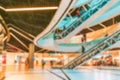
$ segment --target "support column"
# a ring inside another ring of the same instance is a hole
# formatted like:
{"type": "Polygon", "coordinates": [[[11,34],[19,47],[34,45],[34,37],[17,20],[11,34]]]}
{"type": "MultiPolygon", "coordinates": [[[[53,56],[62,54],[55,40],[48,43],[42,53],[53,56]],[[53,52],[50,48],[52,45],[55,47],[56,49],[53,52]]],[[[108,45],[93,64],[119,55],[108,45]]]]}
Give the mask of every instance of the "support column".
{"type": "Polygon", "coordinates": [[[29,65],[28,63],[29,68],[32,68],[30,69],[34,68],[34,44],[30,43],[32,44],[29,44],[29,53],[28,57],[29,61],[29,65]]]}
{"type": "Polygon", "coordinates": [[[120,51],[118,51],[119,55],[118,53],[118,58],[119,62],[118,65],[120,68],[120,51]]]}
{"type": "Polygon", "coordinates": [[[18,65],[21,65],[21,55],[18,55],[18,65]]]}
{"type": "Polygon", "coordinates": [[[7,49],[6,48],[6,45],[7,41],[6,40],[2,42],[3,50],[7,49]]]}

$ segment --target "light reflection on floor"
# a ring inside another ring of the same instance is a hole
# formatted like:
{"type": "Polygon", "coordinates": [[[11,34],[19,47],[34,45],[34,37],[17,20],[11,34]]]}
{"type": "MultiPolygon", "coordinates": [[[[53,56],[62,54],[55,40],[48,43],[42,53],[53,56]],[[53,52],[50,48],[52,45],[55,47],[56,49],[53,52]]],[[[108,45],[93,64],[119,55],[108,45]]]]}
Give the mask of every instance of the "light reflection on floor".
{"type": "MultiPolygon", "coordinates": [[[[2,70],[0,74],[3,74],[4,72],[5,76],[5,80],[61,80],[65,79],[63,80],[68,80],[66,76],[64,74],[60,69],[44,69],[46,70],[38,69],[26,69],[25,67],[11,66],[4,67],[6,66],[2,67],[2,70]],[[59,77],[53,74],[54,73],[58,75],[62,77],[62,78],[59,77]],[[52,71],[53,73],[51,73],[52,71]]],[[[77,70],[76,69],[72,70],[63,70],[68,76],[71,80],[119,80],[120,78],[120,71],[118,70],[107,70],[91,69],[81,69],[77,70]]]]}
{"type": "MultiPolygon", "coordinates": [[[[71,71],[71,70],[65,70],[66,73],[68,74],[68,76],[70,76],[70,77],[72,80],[118,80],[120,78],[120,75],[119,76],[115,75],[114,73],[119,73],[115,71],[111,71],[111,70],[97,70],[96,68],[95,70],[92,69],[92,70],[85,70],[85,71],[84,70],[81,71],[81,70],[78,71],[77,69],[76,71],[71,71]],[[73,73],[76,72],[76,73],[73,73]],[[113,73],[113,72],[115,72],[113,73]]],[[[119,72],[120,73],[120,72],[119,72]]]]}

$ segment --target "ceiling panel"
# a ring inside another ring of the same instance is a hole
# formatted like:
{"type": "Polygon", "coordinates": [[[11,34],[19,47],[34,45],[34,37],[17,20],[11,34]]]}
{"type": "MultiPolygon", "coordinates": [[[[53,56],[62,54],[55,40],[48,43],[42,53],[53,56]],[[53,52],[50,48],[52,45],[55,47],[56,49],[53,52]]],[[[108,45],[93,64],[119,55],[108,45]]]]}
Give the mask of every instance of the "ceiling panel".
{"type": "Polygon", "coordinates": [[[90,27],[91,29],[95,30],[95,31],[103,28],[101,25],[97,24],[97,25],[90,27]]]}
{"type": "MultiPolygon", "coordinates": [[[[28,11],[20,11],[16,12],[18,11],[12,12],[6,12],[1,9],[0,10],[0,15],[2,16],[9,28],[11,27],[13,28],[20,33],[27,37],[31,38],[32,40],[45,29],[53,17],[55,13],[58,10],[50,10],[28,11]],[[33,35],[35,37],[30,37],[29,35],[33,35]]],[[[51,7],[56,6],[58,7],[60,3],[61,0],[51,0],[53,1],[47,0],[0,0],[0,6],[6,8],[6,9],[10,8],[8,9],[15,8],[24,8],[28,7],[26,8],[41,7],[51,7]]],[[[9,42],[7,42],[23,50],[28,51],[28,49],[27,49],[22,45],[12,36],[9,42]]],[[[20,35],[16,32],[12,30],[9,31],[11,32],[19,39],[28,46],[28,45],[32,42],[27,40],[27,39],[20,35]]],[[[36,47],[35,50],[38,51],[36,50],[41,50],[41,48],[36,47]]]]}

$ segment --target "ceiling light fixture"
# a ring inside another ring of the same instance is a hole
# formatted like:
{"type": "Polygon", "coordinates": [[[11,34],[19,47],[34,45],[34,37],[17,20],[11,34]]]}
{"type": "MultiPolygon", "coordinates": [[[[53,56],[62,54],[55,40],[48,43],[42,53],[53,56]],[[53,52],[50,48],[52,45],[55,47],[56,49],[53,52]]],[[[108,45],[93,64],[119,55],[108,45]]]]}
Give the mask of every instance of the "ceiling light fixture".
{"type": "Polygon", "coordinates": [[[58,9],[58,7],[34,7],[32,8],[17,8],[5,9],[5,11],[10,12],[23,11],[33,11],[46,10],[51,10],[58,9]]]}

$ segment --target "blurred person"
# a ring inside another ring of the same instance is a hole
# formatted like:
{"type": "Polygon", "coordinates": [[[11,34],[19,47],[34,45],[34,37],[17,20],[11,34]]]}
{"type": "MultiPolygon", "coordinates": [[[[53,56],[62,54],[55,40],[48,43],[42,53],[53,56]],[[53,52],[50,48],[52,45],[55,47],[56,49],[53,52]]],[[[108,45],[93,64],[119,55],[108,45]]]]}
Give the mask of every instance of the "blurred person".
{"type": "Polygon", "coordinates": [[[53,67],[53,65],[54,61],[52,59],[50,62],[50,66],[53,67]]]}
{"type": "Polygon", "coordinates": [[[46,61],[42,59],[42,68],[43,70],[46,63],[46,61]]]}
{"type": "Polygon", "coordinates": [[[79,18],[80,14],[81,14],[79,8],[76,12],[76,16],[78,16],[79,18]]]}

